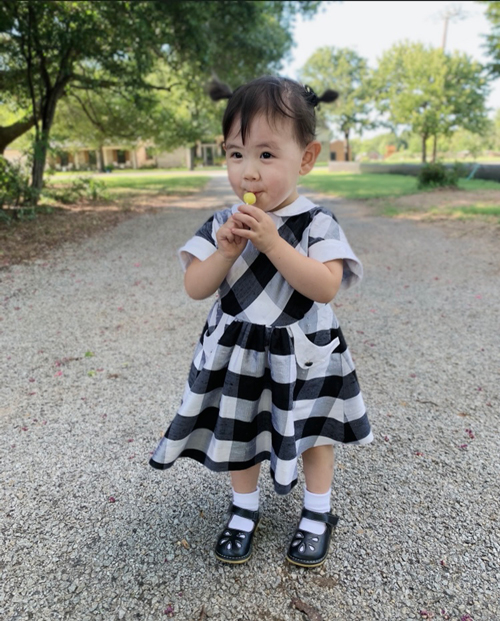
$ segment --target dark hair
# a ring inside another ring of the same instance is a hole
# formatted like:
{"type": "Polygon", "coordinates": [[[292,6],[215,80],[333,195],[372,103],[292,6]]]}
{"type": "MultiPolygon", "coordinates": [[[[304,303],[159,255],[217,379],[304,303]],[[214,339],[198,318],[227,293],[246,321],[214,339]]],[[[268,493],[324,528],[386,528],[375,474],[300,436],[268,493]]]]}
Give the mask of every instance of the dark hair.
{"type": "Polygon", "coordinates": [[[257,115],[264,113],[269,123],[275,123],[278,118],[284,119],[288,118],[293,121],[295,137],[298,143],[304,147],[315,139],[316,123],[315,107],[321,102],[329,103],[335,101],[338,97],[338,92],[331,90],[326,90],[319,98],[310,87],[302,85],[292,79],[270,76],[264,76],[253,80],[241,86],[232,92],[229,86],[213,80],[208,88],[209,95],[215,101],[227,98],[229,101],[222,120],[222,127],[225,141],[236,119],[239,118],[241,136],[244,144],[253,120],[257,115]]]}

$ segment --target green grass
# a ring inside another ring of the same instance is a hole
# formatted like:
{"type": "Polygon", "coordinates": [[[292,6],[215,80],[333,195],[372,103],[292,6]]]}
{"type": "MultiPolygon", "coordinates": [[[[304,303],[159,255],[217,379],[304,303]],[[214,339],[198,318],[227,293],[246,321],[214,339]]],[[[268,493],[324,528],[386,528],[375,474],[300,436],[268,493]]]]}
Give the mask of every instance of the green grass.
{"type": "Polygon", "coordinates": [[[495,217],[500,218],[500,206],[487,204],[478,203],[474,205],[455,207],[451,209],[444,209],[440,210],[434,209],[429,212],[432,214],[441,214],[452,215],[455,217],[465,218],[478,216],[485,217],[495,217]]]}
{"type": "Polygon", "coordinates": [[[302,180],[301,185],[312,190],[351,199],[363,199],[390,196],[399,196],[418,192],[416,178],[411,176],[383,174],[366,174],[332,173],[327,170],[316,170],[310,173],[302,180]]]}
{"type": "Polygon", "coordinates": [[[495,181],[484,180],[476,179],[469,180],[463,179],[459,179],[459,189],[478,191],[479,190],[496,190],[500,192],[500,183],[495,181]]]}
{"type": "Polygon", "coordinates": [[[119,177],[105,176],[99,178],[108,188],[128,190],[132,189],[137,190],[151,189],[160,192],[176,193],[180,192],[182,193],[202,189],[211,177],[200,175],[195,175],[175,176],[169,175],[147,176],[130,176],[120,175],[119,177]]]}
{"type": "MultiPolygon", "coordinates": [[[[186,194],[203,189],[210,179],[208,175],[197,175],[193,174],[185,175],[161,174],[155,175],[131,175],[127,176],[124,174],[116,175],[102,175],[93,178],[105,185],[111,198],[114,198],[124,194],[140,195],[145,194],[167,195],[176,194],[186,194]]],[[[69,188],[78,177],[65,178],[57,175],[51,178],[50,185],[60,188],[69,188]]],[[[78,175],[81,177],[86,175],[78,175]]]]}
{"type": "MultiPolygon", "coordinates": [[[[412,194],[429,190],[418,190],[416,177],[404,175],[380,174],[367,174],[333,173],[327,170],[314,170],[302,180],[301,185],[306,188],[326,194],[330,194],[350,199],[365,199],[400,196],[412,194]]],[[[459,179],[459,189],[475,191],[489,189],[495,189],[500,191],[500,183],[493,181],[459,179]]]]}

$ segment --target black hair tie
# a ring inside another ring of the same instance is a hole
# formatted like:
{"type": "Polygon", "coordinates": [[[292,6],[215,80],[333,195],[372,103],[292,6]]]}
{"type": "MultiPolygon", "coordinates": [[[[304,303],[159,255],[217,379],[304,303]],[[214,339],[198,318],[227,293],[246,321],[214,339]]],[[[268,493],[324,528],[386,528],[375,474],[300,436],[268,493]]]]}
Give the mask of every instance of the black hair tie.
{"type": "Polygon", "coordinates": [[[307,85],[304,86],[306,92],[305,97],[308,103],[314,107],[315,107],[320,103],[320,99],[316,94],[312,88],[307,85]]]}

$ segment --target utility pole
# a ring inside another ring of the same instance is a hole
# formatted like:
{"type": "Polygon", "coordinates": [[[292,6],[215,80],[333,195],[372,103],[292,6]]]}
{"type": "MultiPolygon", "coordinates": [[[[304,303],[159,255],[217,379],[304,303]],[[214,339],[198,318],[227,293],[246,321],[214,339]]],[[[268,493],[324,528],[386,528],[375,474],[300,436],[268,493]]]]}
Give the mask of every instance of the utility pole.
{"type": "Polygon", "coordinates": [[[458,3],[454,3],[444,8],[442,12],[439,14],[439,18],[444,20],[444,24],[442,42],[441,49],[445,51],[447,39],[448,30],[448,26],[451,21],[457,21],[467,18],[467,13],[463,9],[462,5],[458,3]]]}
{"type": "MultiPolygon", "coordinates": [[[[447,6],[438,14],[438,18],[443,20],[444,22],[442,41],[441,48],[444,54],[446,47],[449,23],[453,21],[457,21],[467,18],[467,13],[463,10],[463,6],[459,3],[455,3],[447,6]]],[[[432,162],[436,162],[437,152],[437,135],[433,135],[433,149],[432,162]]]]}

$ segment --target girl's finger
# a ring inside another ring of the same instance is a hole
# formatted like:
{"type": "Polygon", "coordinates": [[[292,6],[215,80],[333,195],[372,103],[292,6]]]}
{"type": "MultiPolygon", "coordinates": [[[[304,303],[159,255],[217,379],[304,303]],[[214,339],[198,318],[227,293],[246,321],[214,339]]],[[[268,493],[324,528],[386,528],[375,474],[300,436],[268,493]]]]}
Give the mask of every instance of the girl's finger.
{"type": "Polygon", "coordinates": [[[247,240],[251,238],[251,235],[254,233],[249,229],[233,229],[233,231],[235,235],[247,240]]]}
{"type": "Polygon", "coordinates": [[[254,218],[255,220],[260,221],[264,215],[265,215],[263,211],[256,207],[249,205],[245,204],[238,207],[238,211],[233,214],[233,218],[239,213],[243,213],[248,215],[254,218]]]}
{"type": "Polygon", "coordinates": [[[251,216],[241,213],[237,213],[233,215],[235,222],[241,223],[246,226],[250,228],[256,223],[256,219],[251,216]]]}

